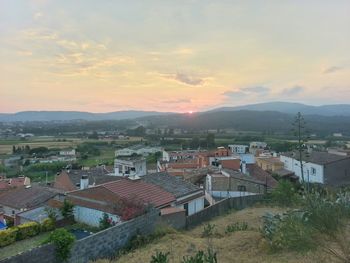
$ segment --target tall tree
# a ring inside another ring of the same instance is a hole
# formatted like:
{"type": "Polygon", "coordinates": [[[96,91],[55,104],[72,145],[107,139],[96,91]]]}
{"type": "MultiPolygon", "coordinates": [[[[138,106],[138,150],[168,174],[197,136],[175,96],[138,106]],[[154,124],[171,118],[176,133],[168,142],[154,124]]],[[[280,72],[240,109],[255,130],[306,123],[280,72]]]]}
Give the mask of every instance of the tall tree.
{"type": "Polygon", "coordinates": [[[294,134],[297,138],[298,142],[296,147],[298,152],[300,165],[301,172],[302,182],[305,183],[304,169],[304,152],[306,148],[306,144],[308,140],[308,133],[306,129],[306,123],[304,118],[300,112],[298,112],[293,123],[294,130],[294,134]]]}
{"type": "Polygon", "coordinates": [[[207,136],[206,140],[207,142],[207,147],[210,148],[214,147],[215,145],[215,134],[211,133],[208,133],[207,136]]]}

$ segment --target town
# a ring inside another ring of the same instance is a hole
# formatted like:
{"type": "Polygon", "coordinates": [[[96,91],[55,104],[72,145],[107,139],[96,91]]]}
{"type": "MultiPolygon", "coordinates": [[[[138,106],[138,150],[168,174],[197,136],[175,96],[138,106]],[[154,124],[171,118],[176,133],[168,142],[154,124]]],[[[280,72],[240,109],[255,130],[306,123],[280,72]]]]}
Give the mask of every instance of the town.
{"type": "MultiPolygon", "coordinates": [[[[232,139],[227,138],[228,131],[224,133],[224,139],[218,139],[222,136],[214,130],[205,133],[197,132],[187,143],[184,138],[189,137],[189,131],[172,129],[152,130],[141,126],[124,132],[91,132],[86,134],[84,139],[81,135],[39,136],[32,133],[16,133],[16,127],[2,129],[2,159],[0,179],[0,243],[1,259],[19,257],[14,254],[20,252],[31,253],[15,249],[18,242],[18,249],[34,249],[39,244],[30,240],[44,240],[50,231],[63,229],[72,235],[76,241],[71,262],[83,258],[84,261],[103,257],[124,247],[134,235],[151,235],[153,230],[161,225],[179,231],[191,229],[233,209],[242,209],[263,202],[270,198],[287,183],[303,191],[310,191],[319,187],[336,189],[350,185],[350,151],[347,147],[347,135],[330,134],[327,140],[313,139],[303,142],[299,149],[297,140],[271,140],[271,136],[264,135],[270,143],[263,141],[245,141],[237,134],[231,134],[232,139]],[[96,243],[101,238],[101,248],[82,253],[79,247],[90,242],[96,243]],[[126,229],[127,237],[121,237],[121,229],[126,229]],[[106,245],[106,238],[111,238],[110,244],[106,245]]],[[[292,205],[292,196],[287,196],[286,206],[292,205]]],[[[55,252],[48,257],[48,262],[54,258],[55,252]]]]}
{"type": "Polygon", "coordinates": [[[45,0],[0,0],[0,263],[320,263],[350,263],[350,11],[350,0],[309,1],[179,0],[126,1],[88,0],[61,1],[45,0]]]}

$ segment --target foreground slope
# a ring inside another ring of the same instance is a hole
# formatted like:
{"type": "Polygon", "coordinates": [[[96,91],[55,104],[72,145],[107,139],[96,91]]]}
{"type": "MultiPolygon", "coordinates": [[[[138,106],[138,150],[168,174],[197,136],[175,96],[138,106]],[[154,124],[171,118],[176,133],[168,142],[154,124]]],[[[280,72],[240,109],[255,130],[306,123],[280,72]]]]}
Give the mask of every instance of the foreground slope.
{"type": "MultiPolygon", "coordinates": [[[[218,263],[245,262],[257,263],[264,262],[268,263],[273,262],[288,262],[292,263],[303,262],[338,262],[321,249],[303,254],[295,252],[287,252],[273,253],[269,252],[267,244],[261,236],[259,228],[262,226],[262,216],[267,212],[282,212],[281,208],[259,207],[246,209],[236,212],[232,212],[225,216],[218,217],[209,223],[215,224],[216,233],[212,240],[212,246],[218,254],[218,263]],[[226,234],[225,232],[226,226],[236,222],[247,222],[249,227],[247,231],[242,231],[226,234]]],[[[111,262],[126,263],[130,263],[149,262],[152,255],[154,255],[157,251],[170,252],[170,263],[176,263],[181,262],[182,257],[188,255],[194,255],[197,250],[206,250],[208,247],[208,239],[201,237],[204,225],[189,230],[167,235],[141,248],[127,254],[114,261],[104,260],[97,261],[97,263],[107,263],[111,262]]]]}

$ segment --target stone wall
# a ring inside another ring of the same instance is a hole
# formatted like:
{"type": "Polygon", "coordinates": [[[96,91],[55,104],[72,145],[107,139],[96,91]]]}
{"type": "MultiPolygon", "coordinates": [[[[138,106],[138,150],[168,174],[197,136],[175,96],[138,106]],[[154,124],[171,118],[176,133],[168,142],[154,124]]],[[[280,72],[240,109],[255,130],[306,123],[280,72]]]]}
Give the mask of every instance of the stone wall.
{"type": "Polygon", "coordinates": [[[259,201],[263,199],[263,195],[253,195],[249,196],[235,197],[225,199],[218,202],[193,215],[187,217],[186,222],[186,227],[189,228],[194,227],[213,218],[227,213],[231,209],[243,209],[250,206],[259,201]]]}
{"type": "MultiPolygon", "coordinates": [[[[71,256],[67,263],[84,263],[94,259],[111,257],[116,254],[117,251],[124,247],[129,240],[135,235],[139,233],[145,235],[151,234],[154,230],[155,226],[159,219],[159,211],[155,209],[144,215],[102,231],[80,240],[76,241],[71,251],[71,256]]],[[[4,260],[0,261],[2,263],[52,263],[56,262],[55,255],[55,249],[53,245],[45,245],[4,260]]]]}

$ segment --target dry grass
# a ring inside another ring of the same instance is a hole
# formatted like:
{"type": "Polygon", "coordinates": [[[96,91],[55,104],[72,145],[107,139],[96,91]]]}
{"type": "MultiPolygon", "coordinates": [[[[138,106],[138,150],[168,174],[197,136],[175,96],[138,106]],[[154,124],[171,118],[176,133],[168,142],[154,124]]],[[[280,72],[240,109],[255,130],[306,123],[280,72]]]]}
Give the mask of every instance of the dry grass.
{"type": "MultiPolygon", "coordinates": [[[[303,254],[291,252],[271,253],[269,252],[267,244],[261,236],[259,229],[262,223],[262,215],[268,212],[283,212],[280,208],[256,207],[234,212],[232,212],[227,215],[216,218],[209,223],[216,225],[215,231],[216,233],[210,244],[218,254],[218,262],[223,263],[247,262],[256,263],[267,262],[265,263],[284,262],[294,263],[305,262],[338,262],[330,254],[325,252],[321,249],[303,254]],[[243,222],[247,222],[249,226],[248,231],[243,231],[225,234],[225,230],[227,225],[237,222],[243,222]]],[[[201,237],[204,224],[189,231],[184,231],[173,234],[169,234],[143,247],[125,255],[113,261],[105,260],[100,260],[95,263],[132,263],[149,262],[152,255],[159,251],[170,252],[170,263],[178,263],[186,255],[193,255],[198,249],[205,250],[208,248],[208,240],[201,237]]]]}

